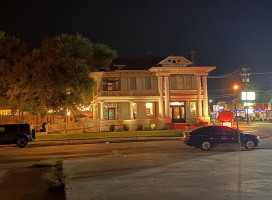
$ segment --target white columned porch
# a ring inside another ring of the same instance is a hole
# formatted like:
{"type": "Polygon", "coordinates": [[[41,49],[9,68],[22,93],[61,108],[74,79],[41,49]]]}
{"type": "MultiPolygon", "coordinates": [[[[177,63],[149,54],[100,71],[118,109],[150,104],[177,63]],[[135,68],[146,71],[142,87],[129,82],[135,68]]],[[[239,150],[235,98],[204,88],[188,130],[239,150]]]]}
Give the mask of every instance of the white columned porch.
{"type": "Polygon", "coordinates": [[[169,118],[169,76],[165,76],[164,79],[165,96],[165,117],[168,118],[169,118]]]}
{"type": "Polygon", "coordinates": [[[130,119],[134,119],[133,112],[133,101],[130,101],[130,119]]]}
{"type": "Polygon", "coordinates": [[[160,117],[164,117],[163,101],[163,83],[162,78],[163,78],[162,76],[158,76],[158,87],[160,96],[159,97],[159,115],[160,117]]]}
{"type": "Polygon", "coordinates": [[[203,84],[203,96],[204,94],[203,101],[203,111],[204,117],[208,117],[209,116],[208,111],[208,98],[207,83],[207,76],[203,76],[202,78],[203,84]]]}
{"type": "Polygon", "coordinates": [[[201,94],[201,78],[198,74],[196,78],[197,90],[197,115],[198,117],[202,117],[202,109],[201,94]]]}
{"type": "Polygon", "coordinates": [[[97,114],[96,103],[93,103],[92,106],[93,118],[94,120],[97,119],[97,114]]]}
{"type": "Polygon", "coordinates": [[[104,116],[103,113],[103,108],[104,102],[101,102],[100,100],[100,119],[103,120],[104,119],[103,116],[104,116]]]}

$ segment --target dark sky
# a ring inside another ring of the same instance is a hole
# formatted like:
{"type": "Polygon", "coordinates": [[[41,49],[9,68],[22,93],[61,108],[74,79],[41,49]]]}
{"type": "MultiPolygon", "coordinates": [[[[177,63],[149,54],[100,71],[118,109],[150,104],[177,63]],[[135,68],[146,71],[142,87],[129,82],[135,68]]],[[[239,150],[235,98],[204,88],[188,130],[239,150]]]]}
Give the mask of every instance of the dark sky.
{"type": "MultiPolygon", "coordinates": [[[[161,0],[147,1],[118,0],[54,1],[34,1],[30,0],[20,1],[7,0],[0,4],[0,31],[4,31],[19,38],[31,48],[38,48],[43,38],[63,33],[74,33],[78,32],[89,38],[94,42],[101,42],[107,44],[118,51],[119,55],[132,57],[144,55],[149,52],[166,57],[171,54],[180,55],[187,57],[189,51],[196,51],[197,65],[213,65],[218,67],[211,75],[218,75],[230,73],[243,67],[251,68],[250,72],[272,72],[271,64],[272,58],[272,1],[258,0],[171,0],[165,1],[161,0]]],[[[259,79],[266,83],[262,76],[258,75],[259,79]]],[[[271,78],[266,76],[265,78],[271,83],[271,78]]],[[[252,74],[252,81],[255,79],[252,74]]],[[[257,82],[252,84],[256,86],[257,82]]]]}

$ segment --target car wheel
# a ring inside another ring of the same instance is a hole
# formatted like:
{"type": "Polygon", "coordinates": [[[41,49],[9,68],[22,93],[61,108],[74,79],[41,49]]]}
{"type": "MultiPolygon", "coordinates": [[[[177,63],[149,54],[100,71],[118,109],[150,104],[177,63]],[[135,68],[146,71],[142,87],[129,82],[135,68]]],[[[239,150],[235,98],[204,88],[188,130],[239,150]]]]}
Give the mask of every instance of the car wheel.
{"type": "Polygon", "coordinates": [[[250,150],[254,148],[255,147],[255,143],[251,140],[248,140],[246,143],[245,148],[250,150]]]}
{"type": "Polygon", "coordinates": [[[269,123],[272,123],[272,120],[270,119],[269,118],[269,123]]]}
{"type": "Polygon", "coordinates": [[[28,140],[24,137],[20,137],[18,138],[16,143],[19,148],[23,148],[27,146],[28,144],[28,140]]]}
{"type": "Polygon", "coordinates": [[[201,148],[203,151],[207,151],[211,149],[212,145],[210,141],[203,141],[201,144],[201,148]]]}

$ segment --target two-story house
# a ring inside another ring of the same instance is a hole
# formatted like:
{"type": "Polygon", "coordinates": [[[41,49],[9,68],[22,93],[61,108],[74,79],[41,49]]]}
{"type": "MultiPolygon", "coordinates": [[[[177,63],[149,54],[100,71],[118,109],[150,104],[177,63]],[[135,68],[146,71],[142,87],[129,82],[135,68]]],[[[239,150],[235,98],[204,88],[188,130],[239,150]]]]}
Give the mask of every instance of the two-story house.
{"type": "Polygon", "coordinates": [[[170,56],[163,60],[156,65],[146,70],[121,70],[97,72],[93,72],[89,75],[95,80],[93,106],[93,116],[94,120],[99,120],[100,125],[106,127],[110,124],[127,124],[135,128],[137,124],[148,124],[152,120],[158,124],[160,128],[167,128],[168,124],[179,123],[188,123],[205,122],[209,123],[208,104],[207,79],[208,73],[217,67],[211,66],[193,66],[192,62],[181,56],[170,56]]]}

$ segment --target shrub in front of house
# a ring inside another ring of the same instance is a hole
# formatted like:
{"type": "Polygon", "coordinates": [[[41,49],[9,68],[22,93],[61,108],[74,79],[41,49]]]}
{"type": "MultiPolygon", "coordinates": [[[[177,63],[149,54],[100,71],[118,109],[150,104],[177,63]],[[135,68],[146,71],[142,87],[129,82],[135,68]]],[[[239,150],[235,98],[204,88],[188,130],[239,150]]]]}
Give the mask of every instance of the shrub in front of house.
{"type": "Polygon", "coordinates": [[[136,130],[138,131],[142,131],[143,129],[143,125],[142,124],[138,124],[136,130]]]}
{"type": "Polygon", "coordinates": [[[150,130],[154,130],[156,128],[156,124],[153,122],[152,122],[149,124],[150,130]]]}
{"type": "Polygon", "coordinates": [[[113,124],[112,123],[109,127],[109,131],[112,132],[115,130],[115,125],[113,124]]]}
{"type": "Polygon", "coordinates": [[[128,131],[129,129],[129,127],[126,123],[124,126],[123,124],[123,129],[124,131],[128,131]]]}

